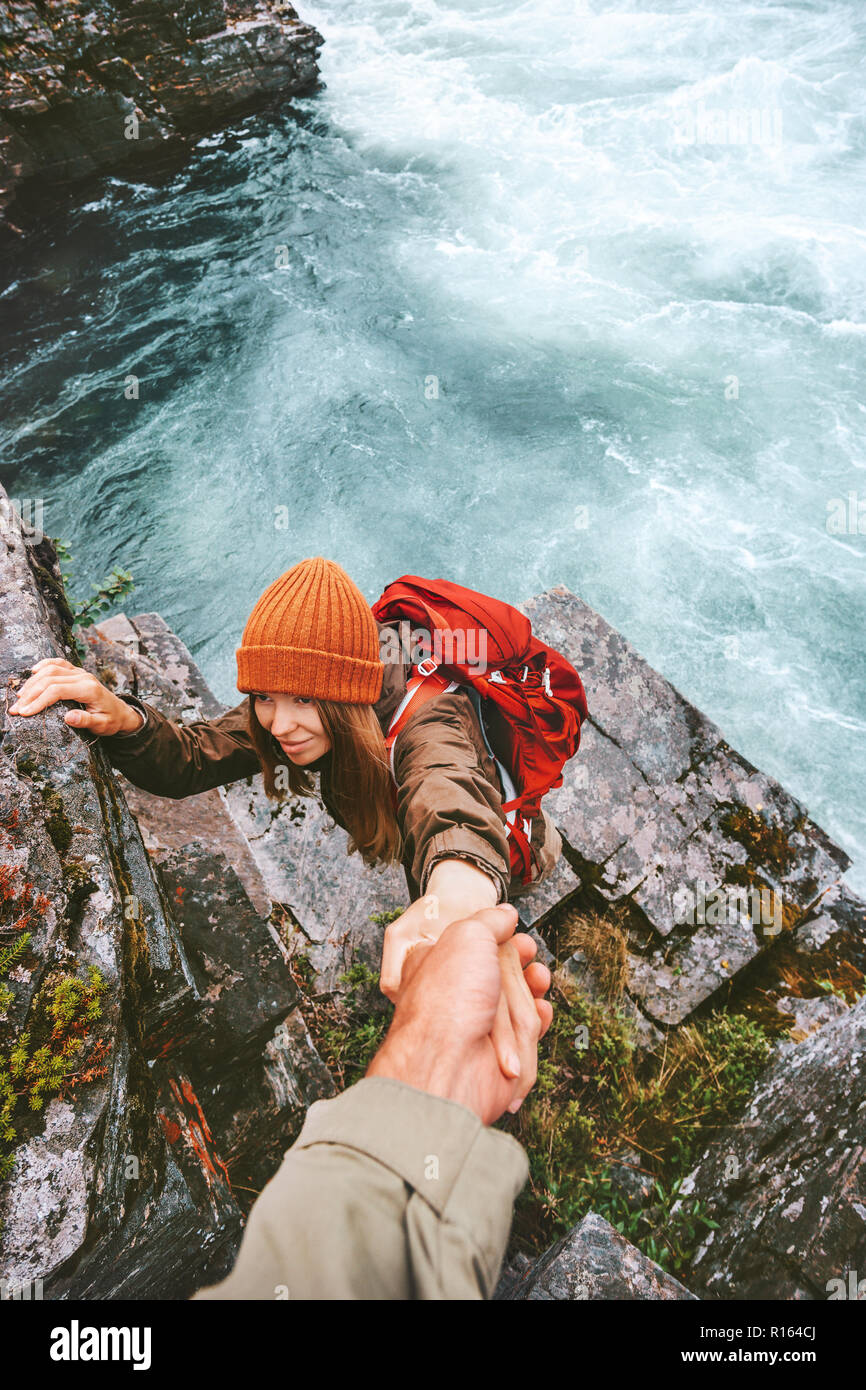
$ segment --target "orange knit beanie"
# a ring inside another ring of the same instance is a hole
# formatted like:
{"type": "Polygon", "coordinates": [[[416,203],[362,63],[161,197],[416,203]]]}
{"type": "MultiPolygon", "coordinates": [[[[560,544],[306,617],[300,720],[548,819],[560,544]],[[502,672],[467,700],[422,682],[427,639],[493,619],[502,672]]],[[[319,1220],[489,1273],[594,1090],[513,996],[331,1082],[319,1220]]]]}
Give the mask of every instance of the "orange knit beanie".
{"type": "Polygon", "coordinates": [[[274,581],[259,598],[245,626],[240,647],[236,651],[238,670],[237,688],[242,692],[278,692],[348,703],[374,704],[380,696],[385,667],[380,659],[378,629],[371,610],[360,590],[340,566],[319,556],[299,562],[274,581]]]}

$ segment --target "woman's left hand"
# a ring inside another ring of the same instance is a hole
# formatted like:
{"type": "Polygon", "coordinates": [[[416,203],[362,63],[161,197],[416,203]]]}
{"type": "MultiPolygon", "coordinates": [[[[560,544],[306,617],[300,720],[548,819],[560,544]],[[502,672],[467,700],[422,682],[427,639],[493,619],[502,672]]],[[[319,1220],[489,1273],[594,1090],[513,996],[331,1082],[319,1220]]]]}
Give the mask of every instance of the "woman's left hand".
{"type": "MultiPolygon", "coordinates": [[[[495,905],[498,892],[493,879],[469,862],[461,860],[442,860],[435,865],[429,879],[426,897],[417,900],[385,929],[380,984],[381,991],[394,1002],[400,989],[404,961],[414,947],[421,944],[433,944],[450,923],[470,916],[479,909],[495,905]]],[[[552,1020],[552,1006],[543,997],[550,985],[550,971],[535,959],[537,944],[525,933],[516,933],[509,941],[517,953],[526,983],[536,1002],[543,1034],[552,1020]]],[[[520,1064],[514,1024],[503,991],[491,1038],[503,1075],[514,1078],[519,1075],[520,1064]]],[[[512,1108],[516,1110],[529,1089],[530,1081],[524,1092],[518,1094],[512,1108]]],[[[515,928],[517,923],[517,911],[512,907],[515,928]]]]}

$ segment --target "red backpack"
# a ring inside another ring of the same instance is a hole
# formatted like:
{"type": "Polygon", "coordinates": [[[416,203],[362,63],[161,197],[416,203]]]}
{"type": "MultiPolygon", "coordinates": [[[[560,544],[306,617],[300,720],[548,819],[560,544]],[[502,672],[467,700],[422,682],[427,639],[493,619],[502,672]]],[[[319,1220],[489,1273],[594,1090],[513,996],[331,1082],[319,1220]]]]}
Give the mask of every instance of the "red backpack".
{"type": "Polygon", "coordinates": [[[532,882],[533,849],[530,842],[532,821],[539,816],[541,799],[547,791],[562,784],[562,767],[578,750],[582,722],[588,715],[586,696],[579,674],[562,655],[533,636],[529,619],[506,603],[449,582],[405,575],[388,586],[371,610],[380,623],[403,620],[430,636],[416,645],[428,653],[414,665],[405,696],[392,719],[386,739],[392,761],[396,736],[421,703],[444,691],[467,687],[475,704],[485,742],[502,778],[512,874],[526,884],[532,882]]]}

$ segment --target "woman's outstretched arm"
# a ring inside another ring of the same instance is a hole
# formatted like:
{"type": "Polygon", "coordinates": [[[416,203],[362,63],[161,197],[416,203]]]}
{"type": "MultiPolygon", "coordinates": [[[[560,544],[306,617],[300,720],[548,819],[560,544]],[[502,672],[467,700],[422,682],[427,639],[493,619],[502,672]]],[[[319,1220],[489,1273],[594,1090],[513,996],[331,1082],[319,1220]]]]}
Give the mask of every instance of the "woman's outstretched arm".
{"type": "Polygon", "coordinates": [[[69,726],[99,737],[109,761],[133,784],[153,794],[178,799],[241,779],[260,771],[260,763],[247,728],[246,700],[217,719],[183,724],[169,719],[149,704],[132,697],[116,696],[88,671],[60,658],[49,658],[34,664],[32,675],[23,684],[9,714],[31,717],[58,701],[70,701],[84,708],[69,708],[64,717],[69,726]]]}

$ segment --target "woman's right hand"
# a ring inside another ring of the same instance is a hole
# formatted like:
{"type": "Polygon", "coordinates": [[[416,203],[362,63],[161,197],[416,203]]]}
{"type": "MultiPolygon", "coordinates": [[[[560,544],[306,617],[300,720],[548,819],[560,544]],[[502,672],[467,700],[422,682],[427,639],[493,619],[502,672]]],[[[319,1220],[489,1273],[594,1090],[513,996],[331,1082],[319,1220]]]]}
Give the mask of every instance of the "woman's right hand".
{"type": "Polygon", "coordinates": [[[66,700],[80,703],[85,708],[66,711],[63,721],[77,729],[87,729],[100,736],[133,732],[143,724],[140,712],[116,696],[88,671],[61,658],[47,658],[34,663],[30,676],[17,693],[15,704],[7,709],[10,715],[33,716],[58,701],[66,700]]]}

